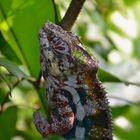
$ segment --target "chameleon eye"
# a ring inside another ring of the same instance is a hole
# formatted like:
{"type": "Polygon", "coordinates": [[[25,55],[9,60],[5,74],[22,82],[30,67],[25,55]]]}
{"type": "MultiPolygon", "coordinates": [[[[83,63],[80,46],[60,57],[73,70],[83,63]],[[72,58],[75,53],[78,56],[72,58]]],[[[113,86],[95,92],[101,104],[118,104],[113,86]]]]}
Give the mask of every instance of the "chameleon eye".
{"type": "Polygon", "coordinates": [[[62,54],[60,55],[64,55],[68,53],[69,51],[69,47],[67,43],[63,40],[61,38],[57,38],[55,37],[52,41],[53,45],[52,45],[54,49],[56,52],[62,54]]]}

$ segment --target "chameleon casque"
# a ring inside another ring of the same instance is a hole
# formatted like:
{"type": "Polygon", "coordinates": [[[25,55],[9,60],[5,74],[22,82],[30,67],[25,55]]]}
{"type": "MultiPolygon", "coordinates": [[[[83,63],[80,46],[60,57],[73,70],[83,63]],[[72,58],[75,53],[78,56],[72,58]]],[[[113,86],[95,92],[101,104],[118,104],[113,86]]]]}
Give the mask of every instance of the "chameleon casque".
{"type": "Polygon", "coordinates": [[[79,38],[74,34],[63,29],[59,26],[51,22],[47,22],[44,26],[39,32],[39,36],[41,47],[41,52],[40,54],[42,69],[43,76],[46,82],[46,96],[49,106],[51,109],[51,116],[49,122],[43,115],[43,114],[37,111],[34,112],[34,122],[37,129],[45,138],[52,134],[58,134],[65,138],[66,140],[70,140],[74,138],[78,140],[112,140],[111,111],[106,98],[106,93],[103,88],[101,83],[98,79],[96,75],[99,65],[95,58],[92,56],[83,48],[79,38]]]}

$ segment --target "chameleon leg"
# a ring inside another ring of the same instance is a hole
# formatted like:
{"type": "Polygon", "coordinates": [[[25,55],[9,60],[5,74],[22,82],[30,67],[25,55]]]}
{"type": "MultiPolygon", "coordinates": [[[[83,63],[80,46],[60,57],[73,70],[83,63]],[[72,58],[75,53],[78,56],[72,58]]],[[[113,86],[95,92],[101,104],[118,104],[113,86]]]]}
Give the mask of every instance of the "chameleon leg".
{"type": "Polygon", "coordinates": [[[59,97],[55,97],[56,102],[55,107],[52,112],[51,115],[51,120],[49,123],[46,119],[42,113],[36,111],[35,113],[34,111],[34,119],[35,125],[37,129],[44,137],[48,137],[49,135],[54,133],[63,135],[64,134],[65,134],[70,131],[73,127],[74,119],[74,114],[71,108],[68,103],[67,98],[61,95],[57,96],[59,97]]]}

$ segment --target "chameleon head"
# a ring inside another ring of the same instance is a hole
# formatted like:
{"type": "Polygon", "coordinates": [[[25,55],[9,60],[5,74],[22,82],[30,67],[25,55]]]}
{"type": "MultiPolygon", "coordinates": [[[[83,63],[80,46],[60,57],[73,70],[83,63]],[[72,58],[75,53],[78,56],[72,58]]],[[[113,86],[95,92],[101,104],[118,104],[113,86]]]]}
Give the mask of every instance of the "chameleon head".
{"type": "MultiPolygon", "coordinates": [[[[59,26],[55,24],[49,22],[48,21],[40,31],[39,33],[41,46],[43,50],[43,52],[52,52],[57,56],[61,56],[61,57],[65,55],[67,55],[71,52],[69,52],[70,50],[68,45],[64,38],[65,31],[59,26]]],[[[49,55],[45,57],[50,57],[49,55]]]]}
{"type": "Polygon", "coordinates": [[[68,73],[66,72],[69,71],[70,65],[71,51],[69,42],[67,38],[68,37],[67,33],[68,32],[64,30],[59,26],[55,24],[48,22],[47,22],[40,31],[39,33],[39,37],[41,46],[41,51],[44,58],[43,60],[46,65],[47,68],[49,72],[55,76],[60,76],[64,73],[68,73]],[[48,63],[50,63],[50,66],[48,66],[48,63]]]}
{"type": "Polygon", "coordinates": [[[91,65],[92,70],[93,69],[95,69],[96,72],[98,68],[98,64],[96,60],[89,55],[87,51],[82,48],[82,45],[78,37],[74,34],[63,29],[59,26],[53,23],[49,22],[48,21],[40,31],[39,35],[41,47],[41,49],[45,58],[44,61],[47,61],[44,63],[48,63],[48,61],[50,62],[51,66],[50,68],[49,66],[49,70],[52,71],[53,75],[59,75],[63,73],[68,73],[72,67],[76,64],[77,65],[82,64],[91,65]]]}

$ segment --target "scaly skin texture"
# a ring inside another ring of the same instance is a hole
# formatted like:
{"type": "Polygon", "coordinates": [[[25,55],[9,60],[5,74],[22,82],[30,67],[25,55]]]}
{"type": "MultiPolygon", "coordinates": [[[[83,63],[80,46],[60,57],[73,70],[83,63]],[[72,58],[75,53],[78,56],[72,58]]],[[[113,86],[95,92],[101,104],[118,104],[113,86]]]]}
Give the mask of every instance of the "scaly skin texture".
{"type": "Polygon", "coordinates": [[[98,68],[98,63],[95,58],[90,55],[83,47],[78,37],[74,34],[70,32],[64,30],[59,26],[48,21],[40,31],[39,36],[41,47],[41,54],[40,52],[41,61],[43,76],[46,82],[46,95],[49,105],[51,109],[51,118],[49,121],[39,112],[34,112],[34,119],[35,125],[38,131],[46,138],[50,135],[55,133],[60,135],[64,137],[65,139],[70,140],[75,137],[78,140],[112,140],[111,113],[109,105],[108,107],[108,102],[106,98],[106,93],[103,88],[101,83],[98,79],[96,75],[98,68]]]}

